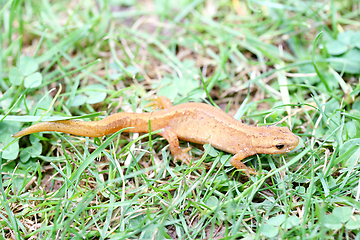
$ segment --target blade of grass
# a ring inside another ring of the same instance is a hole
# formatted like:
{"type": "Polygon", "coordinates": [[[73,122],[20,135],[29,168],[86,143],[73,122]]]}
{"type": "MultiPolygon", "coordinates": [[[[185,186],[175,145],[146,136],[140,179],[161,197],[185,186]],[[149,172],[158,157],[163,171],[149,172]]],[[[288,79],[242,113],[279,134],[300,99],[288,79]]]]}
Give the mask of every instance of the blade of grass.
{"type": "Polygon", "coordinates": [[[315,58],[315,54],[317,43],[319,40],[322,34],[322,32],[320,32],[317,36],[314,42],[314,44],[312,54],[312,62],[316,72],[321,81],[325,86],[328,92],[331,92],[331,90],[326,80],[322,74],[319,70],[316,64],[315,58]]]}
{"type": "MultiPolygon", "coordinates": [[[[2,172],[0,175],[0,189],[2,196],[1,198],[0,196],[1,206],[3,206],[4,207],[7,215],[7,219],[10,220],[11,225],[10,223],[8,226],[9,227],[14,231],[17,239],[23,239],[19,231],[19,227],[17,221],[17,220],[13,214],[8,203],[8,198],[4,190],[3,185],[2,172]]],[[[2,166],[2,149],[0,152],[0,166],[2,166]]]]}

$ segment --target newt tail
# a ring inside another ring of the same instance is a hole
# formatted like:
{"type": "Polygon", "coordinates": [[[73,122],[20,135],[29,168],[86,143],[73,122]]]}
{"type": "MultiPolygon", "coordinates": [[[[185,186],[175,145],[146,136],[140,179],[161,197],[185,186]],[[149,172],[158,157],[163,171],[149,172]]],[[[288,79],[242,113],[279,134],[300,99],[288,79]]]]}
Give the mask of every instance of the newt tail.
{"type": "Polygon", "coordinates": [[[132,128],[124,130],[127,132],[148,132],[148,128],[140,127],[141,126],[148,126],[149,113],[117,113],[98,121],[65,120],[46,122],[40,122],[12,135],[15,138],[20,137],[34,133],[40,132],[47,131],[59,132],[88,137],[99,137],[114,133],[124,128],[133,127],[137,126],[136,130],[132,128]]]}

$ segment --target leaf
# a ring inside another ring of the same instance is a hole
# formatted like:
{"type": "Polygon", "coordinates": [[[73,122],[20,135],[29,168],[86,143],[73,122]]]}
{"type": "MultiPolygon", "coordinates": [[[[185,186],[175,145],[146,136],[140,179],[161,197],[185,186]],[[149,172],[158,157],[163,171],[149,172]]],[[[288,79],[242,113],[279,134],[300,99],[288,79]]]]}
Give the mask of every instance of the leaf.
{"type": "Polygon", "coordinates": [[[279,232],[279,229],[276,227],[272,226],[268,224],[264,224],[261,226],[261,230],[260,230],[262,235],[269,238],[273,238],[277,236],[279,232]]]}
{"type": "Polygon", "coordinates": [[[135,74],[139,73],[140,70],[135,66],[129,65],[131,66],[126,67],[126,71],[134,75],[137,75],[135,74]]]}
{"type": "Polygon", "coordinates": [[[214,207],[218,206],[219,202],[217,198],[214,196],[210,196],[208,200],[206,201],[206,205],[210,207],[214,207]]]}
{"type": "Polygon", "coordinates": [[[124,76],[124,74],[122,73],[113,73],[111,74],[110,75],[110,79],[114,80],[118,79],[122,76],[124,76]]]}
{"type": "Polygon", "coordinates": [[[181,96],[187,96],[190,92],[199,87],[200,87],[200,83],[199,81],[195,81],[191,78],[176,78],[174,81],[174,83],[178,91],[181,96]]]}
{"type": "Polygon", "coordinates": [[[346,52],[348,49],[347,45],[342,42],[336,40],[332,40],[328,42],[325,45],[327,52],[332,55],[340,55],[346,52]]]}
{"type": "Polygon", "coordinates": [[[38,72],[36,72],[26,77],[25,76],[24,85],[26,88],[34,88],[39,86],[42,82],[42,75],[38,72]]]}
{"type": "Polygon", "coordinates": [[[353,46],[359,48],[360,48],[360,31],[357,32],[352,35],[351,42],[351,46],[353,46]]]}
{"type": "Polygon", "coordinates": [[[21,85],[24,77],[20,70],[18,68],[14,67],[10,69],[9,74],[9,79],[12,84],[17,86],[21,85]]]}
{"type": "Polygon", "coordinates": [[[348,229],[352,230],[356,229],[360,229],[360,216],[358,215],[356,215],[351,218],[350,219],[346,224],[345,227],[348,229]]]}
{"type": "Polygon", "coordinates": [[[23,148],[25,149],[21,150],[20,155],[20,160],[22,163],[26,163],[30,158],[30,151],[31,147],[26,147],[28,148],[23,148]]]}
{"type": "Polygon", "coordinates": [[[25,76],[27,76],[37,71],[39,66],[38,65],[34,58],[27,56],[20,58],[19,65],[18,63],[18,68],[22,73],[25,76]]]}
{"type": "Polygon", "coordinates": [[[220,219],[222,221],[226,221],[228,219],[224,212],[223,211],[219,211],[218,214],[218,219],[220,219]]]}
{"type": "MultiPolygon", "coordinates": [[[[25,166],[24,164],[27,163],[30,158],[31,157],[36,158],[34,157],[39,157],[42,151],[42,145],[38,142],[36,142],[36,143],[29,147],[27,147],[21,150],[20,155],[20,159],[23,164],[24,165],[21,166],[25,166]]],[[[34,162],[29,162],[33,164],[34,166],[34,162]]]]}
{"type": "Polygon", "coordinates": [[[98,103],[106,99],[107,93],[104,91],[100,91],[102,90],[106,90],[106,88],[104,85],[100,84],[91,84],[93,85],[89,85],[84,88],[86,96],[87,94],[88,96],[88,97],[86,101],[87,103],[92,104],[98,103]]]}
{"type": "Polygon", "coordinates": [[[143,227],[145,218],[145,215],[139,215],[137,216],[129,219],[129,223],[132,228],[134,228],[134,229],[143,227]]]}
{"type": "Polygon", "coordinates": [[[169,98],[170,99],[174,99],[178,94],[179,90],[177,86],[175,85],[173,80],[167,77],[164,77],[161,82],[160,84],[153,84],[153,88],[157,88],[160,87],[160,88],[157,94],[160,96],[164,96],[169,98]]]}
{"type": "Polygon", "coordinates": [[[330,215],[326,215],[326,217],[324,219],[324,226],[328,228],[333,230],[337,230],[341,228],[342,226],[341,220],[335,215],[333,214],[328,214],[330,215]]]}
{"type": "Polygon", "coordinates": [[[229,160],[231,159],[230,155],[224,155],[220,158],[220,162],[223,164],[226,160],[227,161],[224,165],[224,166],[228,167],[232,166],[229,160]]]}
{"type": "Polygon", "coordinates": [[[349,207],[338,207],[333,210],[333,214],[337,216],[343,224],[344,223],[346,222],[351,218],[352,214],[352,209],[349,207]]]}
{"type": "Polygon", "coordinates": [[[114,70],[119,73],[123,73],[124,66],[123,62],[119,61],[118,63],[116,62],[112,62],[109,64],[109,68],[113,69],[114,70]]]}
{"type": "Polygon", "coordinates": [[[157,235],[158,229],[157,230],[157,225],[153,224],[149,224],[147,227],[142,229],[139,239],[152,239],[153,237],[153,236],[157,235]]]}
{"type": "Polygon", "coordinates": [[[351,49],[342,56],[340,57],[333,58],[329,58],[330,61],[331,59],[331,65],[336,71],[340,72],[345,71],[346,73],[350,73],[355,74],[360,73],[360,50],[356,48],[352,48],[354,49],[351,49]]]}
{"type": "Polygon", "coordinates": [[[301,194],[301,195],[306,193],[306,190],[304,186],[298,186],[295,188],[296,192],[296,193],[301,194]]]}
{"type": "Polygon", "coordinates": [[[8,163],[3,165],[1,169],[4,172],[8,173],[13,172],[16,167],[17,163],[14,161],[10,161],[12,162],[8,162],[8,163]]]}
{"type": "MultiPolygon", "coordinates": [[[[2,121],[4,122],[0,122],[0,149],[3,149],[14,139],[10,136],[20,130],[20,123],[18,122],[6,122],[2,121]]],[[[4,159],[13,160],[17,158],[19,151],[19,146],[18,141],[17,141],[7,147],[3,152],[2,156],[4,159]]]]}
{"type": "Polygon", "coordinates": [[[86,102],[88,98],[86,95],[82,94],[79,94],[75,96],[72,100],[70,104],[71,107],[81,106],[86,103],[86,102]]]}
{"type": "Polygon", "coordinates": [[[286,219],[286,223],[285,221],[282,225],[283,228],[288,229],[293,228],[291,227],[299,226],[300,221],[298,217],[294,216],[290,216],[286,219]]]}
{"type": "Polygon", "coordinates": [[[218,151],[209,144],[204,144],[203,146],[206,152],[207,151],[208,151],[208,155],[213,156],[211,157],[216,157],[218,155],[218,151]],[[208,149],[209,147],[209,151],[208,149]]]}
{"type": "Polygon", "coordinates": [[[342,32],[337,35],[337,40],[347,45],[351,45],[352,40],[354,33],[354,31],[352,30],[349,30],[342,32]]]}
{"type": "Polygon", "coordinates": [[[30,151],[31,149],[30,154],[32,158],[33,156],[33,158],[37,157],[41,154],[42,150],[42,144],[39,142],[37,142],[32,145],[30,151]]]}
{"type": "Polygon", "coordinates": [[[284,222],[286,218],[286,216],[282,214],[283,215],[279,215],[269,219],[267,222],[269,225],[275,226],[279,226],[284,223],[284,222]]]}
{"type": "Polygon", "coordinates": [[[153,88],[159,88],[158,95],[166,96],[170,99],[174,99],[177,95],[184,96],[188,96],[191,92],[200,87],[200,81],[193,81],[198,75],[198,70],[195,66],[195,62],[191,60],[188,60],[183,62],[184,71],[182,71],[182,76],[176,77],[178,76],[173,76],[172,78],[168,77],[164,77],[159,84],[159,82],[153,84],[153,88]]]}
{"type": "Polygon", "coordinates": [[[341,163],[342,166],[345,167],[352,166],[357,160],[358,162],[358,157],[360,154],[360,138],[355,138],[357,139],[351,139],[345,142],[341,147],[339,152],[339,156],[336,160],[335,158],[334,164],[341,163]]]}
{"type": "Polygon", "coordinates": [[[352,107],[353,111],[355,109],[359,111],[360,113],[360,99],[357,100],[353,103],[352,107]]]}
{"type": "Polygon", "coordinates": [[[15,160],[17,158],[19,151],[19,146],[18,142],[15,142],[12,144],[3,151],[3,158],[6,159],[11,160],[15,160]]]}

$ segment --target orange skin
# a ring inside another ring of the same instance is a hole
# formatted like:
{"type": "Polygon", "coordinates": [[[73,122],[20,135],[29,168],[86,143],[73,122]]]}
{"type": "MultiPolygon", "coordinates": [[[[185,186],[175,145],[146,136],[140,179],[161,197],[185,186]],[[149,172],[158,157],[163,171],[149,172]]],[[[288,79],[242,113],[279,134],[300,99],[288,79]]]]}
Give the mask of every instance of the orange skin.
{"type": "Polygon", "coordinates": [[[210,105],[202,103],[186,103],[173,106],[167,98],[163,97],[156,97],[150,105],[165,109],[148,113],[117,113],[109,116],[99,121],[87,121],[67,120],[37,123],[13,135],[13,137],[19,137],[33,133],[47,131],[54,131],[89,137],[99,137],[116,132],[124,128],[132,127],[130,129],[126,129],[125,132],[134,132],[145,133],[149,132],[149,122],[150,120],[152,132],[160,129],[164,130],[157,134],[164,137],[169,143],[170,151],[174,156],[174,160],[179,159],[189,164],[191,157],[187,152],[191,149],[190,148],[182,149],[179,145],[179,139],[195,143],[204,144],[209,143],[215,148],[235,155],[230,159],[230,163],[237,169],[242,169],[249,177],[249,174],[257,174],[255,170],[246,166],[242,161],[246,157],[256,154],[280,154],[289,152],[295,148],[299,143],[299,139],[287,127],[265,126],[259,127],[246,125],[235,119],[221,110],[210,105]]]}

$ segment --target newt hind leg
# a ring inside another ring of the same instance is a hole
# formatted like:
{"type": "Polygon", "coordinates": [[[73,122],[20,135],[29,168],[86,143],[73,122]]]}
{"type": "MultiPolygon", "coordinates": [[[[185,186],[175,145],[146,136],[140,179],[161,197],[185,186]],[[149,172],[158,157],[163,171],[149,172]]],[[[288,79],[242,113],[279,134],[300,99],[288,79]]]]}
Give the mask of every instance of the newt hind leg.
{"type": "Polygon", "coordinates": [[[152,107],[152,109],[158,109],[156,108],[163,109],[168,108],[173,106],[173,105],[169,99],[167,97],[163,96],[157,96],[155,97],[150,99],[151,101],[150,103],[145,106],[146,107],[152,107]]]}
{"type": "MultiPolygon", "coordinates": [[[[192,149],[190,147],[183,149],[180,147],[178,137],[175,132],[171,131],[169,128],[165,128],[162,132],[157,134],[163,136],[169,143],[170,152],[174,155],[174,162],[176,162],[176,160],[180,160],[187,164],[190,164],[191,157],[187,152],[192,149]]],[[[150,103],[145,106],[147,107],[151,106],[154,109],[163,109],[172,107],[173,105],[169,99],[167,97],[163,96],[157,96],[153,98],[152,98],[150,103]]]]}

